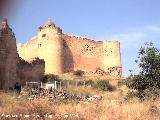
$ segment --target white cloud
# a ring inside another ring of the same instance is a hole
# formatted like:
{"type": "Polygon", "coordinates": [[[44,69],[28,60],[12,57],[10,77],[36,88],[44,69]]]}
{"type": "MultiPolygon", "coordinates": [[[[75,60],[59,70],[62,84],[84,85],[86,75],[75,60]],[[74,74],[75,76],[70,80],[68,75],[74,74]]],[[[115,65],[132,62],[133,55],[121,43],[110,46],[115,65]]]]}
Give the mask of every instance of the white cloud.
{"type": "Polygon", "coordinates": [[[150,25],[142,28],[138,28],[135,30],[134,28],[134,31],[125,33],[121,33],[116,35],[111,35],[110,38],[116,39],[120,40],[121,44],[127,45],[125,46],[128,47],[128,45],[137,46],[139,44],[143,45],[143,43],[148,42],[152,42],[156,44],[159,44],[160,40],[160,26],[154,25],[150,25]]]}
{"type": "Polygon", "coordinates": [[[147,26],[148,31],[152,31],[151,32],[160,34],[160,26],[152,25],[151,26],[147,26]]]}

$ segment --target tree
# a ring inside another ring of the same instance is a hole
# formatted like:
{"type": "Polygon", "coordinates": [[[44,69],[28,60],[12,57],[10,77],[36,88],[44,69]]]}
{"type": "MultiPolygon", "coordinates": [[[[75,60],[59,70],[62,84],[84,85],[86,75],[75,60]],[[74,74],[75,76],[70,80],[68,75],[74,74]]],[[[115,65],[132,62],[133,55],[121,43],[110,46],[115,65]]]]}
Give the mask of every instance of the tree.
{"type": "Polygon", "coordinates": [[[138,59],[136,61],[141,69],[140,73],[138,75],[134,75],[132,78],[132,83],[129,87],[133,89],[135,89],[141,93],[144,93],[145,90],[148,89],[153,92],[154,90],[159,89],[160,89],[160,51],[152,44],[154,43],[146,43],[144,47],[141,47],[138,54],[139,54],[138,59]]]}

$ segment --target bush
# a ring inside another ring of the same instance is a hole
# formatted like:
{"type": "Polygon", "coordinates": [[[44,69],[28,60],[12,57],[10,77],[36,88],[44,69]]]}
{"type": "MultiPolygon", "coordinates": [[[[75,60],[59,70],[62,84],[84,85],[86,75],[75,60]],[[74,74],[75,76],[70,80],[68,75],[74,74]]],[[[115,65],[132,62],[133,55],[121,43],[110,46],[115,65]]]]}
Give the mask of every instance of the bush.
{"type": "Polygon", "coordinates": [[[125,97],[125,100],[130,100],[136,97],[137,97],[137,92],[133,91],[129,91],[125,97]]]}
{"type": "Polygon", "coordinates": [[[113,91],[114,89],[114,88],[108,81],[104,80],[101,80],[97,81],[97,83],[93,85],[93,88],[99,89],[103,91],[113,91]]]}
{"type": "Polygon", "coordinates": [[[118,81],[118,85],[119,87],[125,85],[130,88],[130,86],[131,86],[133,82],[131,78],[129,77],[120,81],[118,81]]]}
{"type": "Polygon", "coordinates": [[[144,92],[134,91],[129,91],[126,96],[125,99],[126,100],[132,100],[133,98],[137,98],[141,101],[143,101],[147,98],[145,98],[145,93],[144,92]]]}
{"type": "Polygon", "coordinates": [[[76,70],[78,71],[74,71],[74,75],[79,76],[77,77],[82,77],[84,75],[84,71],[80,70],[76,70]]]}
{"type": "Polygon", "coordinates": [[[60,81],[60,80],[57,75],[52,74],[48,74],[44,76],[42,80],[43,83],[53,83],[55,81],[60,81]]]}
{"type": "Polygon", "coordinates": [[[85,86],[93,86],[94,84],[95,83],[91,80],[86,80],[85,82],[85,86]]]}

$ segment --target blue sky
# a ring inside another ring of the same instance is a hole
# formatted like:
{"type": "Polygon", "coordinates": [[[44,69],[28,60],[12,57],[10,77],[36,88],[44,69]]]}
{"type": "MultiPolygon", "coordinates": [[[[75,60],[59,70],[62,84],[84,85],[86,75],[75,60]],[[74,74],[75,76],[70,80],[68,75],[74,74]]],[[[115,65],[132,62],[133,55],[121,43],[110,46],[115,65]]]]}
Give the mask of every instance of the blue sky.
{"type": "Polygon", "coordinates": [[[160,48],[160,0],[25,0],[21,1],[20,1],[18,5],[11,9],[12,12],[9,17],[10,26],[11,26],[16,34],[17,43],[24,43],[32,37],[36,35],[37,28],[45,23],[49,18],[53,20],[55,24],[61,27],[65,33],[86,37],[98,40],[103,40],[112,39],[119,40],[121,43],[122,63],[123,67],[123,75],[125,76],[130,73],[127,71],[131,69],[136,73],[138,70],[138,68],[134,61],[137,57],[137,53],[139,48],[144,44],[144,42],[150,41],[156,44],[156,46],[160,48]]]}

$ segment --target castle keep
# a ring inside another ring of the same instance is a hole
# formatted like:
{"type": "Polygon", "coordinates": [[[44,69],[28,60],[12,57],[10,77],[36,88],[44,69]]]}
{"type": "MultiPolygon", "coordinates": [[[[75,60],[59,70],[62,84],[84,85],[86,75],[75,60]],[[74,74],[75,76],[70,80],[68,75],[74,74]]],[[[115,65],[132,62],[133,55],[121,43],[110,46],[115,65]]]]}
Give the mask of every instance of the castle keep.
{"type": "Polygon", "coordinates": [[[120,43],[117,41],[97,41],[85,38],[64,34],[60,28],[56,26],[53,22],[49,20],[44,26],[38,28],[38,30],[37,35],[27,42],[28,43],[23,44],[19,44],[17,47],[18,52],[20,57],[27,61],[31,61],[33,58],[37,57],[44,60],[45,62],[45,74],[54,74],[58,75],[61,74],[78,70],[83,70],[86,74],[91,75],[108,75],[113,77],[120,78],[122,77],[121,52],[120,54],[120,43]]]}
{"type": "Polygon", "coordinates": [[[85,38],[64,34],[60,28],[56,26],[52,21],[48,21],[44,26],[38,28],[38,32],[36,36],[31,39],[31,40],[24,44],[20,44],[16,47],[16,40],[15,35],[12,31],[7,22],[7,19],[3,19],[2,23],[2,27],[0,29],[0,89],[4,89],[13,88],[15,83],[18,82],[23,85],[28,81],[35,81],[39,82],[44,74],[51,74],[60,75],[66,73],[75,71],[80,70],[84,71],[86,75],[101,75],[108,76],[114,78],[121,78],[122,76],[121,56],[120,49],[120,43],[117,41],[97,41],[85,38]]]}

